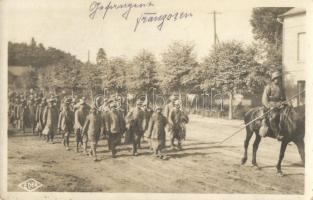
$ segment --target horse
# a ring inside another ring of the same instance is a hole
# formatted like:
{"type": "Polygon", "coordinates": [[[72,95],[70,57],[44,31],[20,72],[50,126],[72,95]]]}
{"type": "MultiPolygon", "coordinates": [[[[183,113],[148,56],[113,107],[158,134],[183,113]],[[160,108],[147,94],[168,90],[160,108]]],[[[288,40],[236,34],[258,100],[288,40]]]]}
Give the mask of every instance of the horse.
{"type": "MultiPolygon", "coordinates": [[[[304,146],[305,126],[305,106],[292,107],[291,105],[287,105],[280,109],[280,115],[279,113],[280,120],[279,125],[281,129],[281,134],[284,136],[281,142],[279,157],[276,167],[278,176],[283,176],[281,165],[288,143],[293,142],[296,144],[299,153],[304,166],[305,158],[304,146]]],[[[247,160],[247,151],[251,137],[255,132],[255,140],[253,144],[253,152],[252,165],[259,168],[256,159],[257,151],[261,140],[261,136],[259,133],[262,117],[260,119],[246,126],[246,137],[244,143],[244,154],[240,164],[244,165],[247,160]]],[[[245,114],[244,119],[245,124],[247,124],[258,117],[261,117],[263,114],[263,107],[257,107],[251,109],[245,114]]],[[[277,139],[271,130],[271,124],[269,124],[269,130],[267,136],[271,138],[277,139]]],[[[271,117],[271,111],[268,116],[271,117]]]]}

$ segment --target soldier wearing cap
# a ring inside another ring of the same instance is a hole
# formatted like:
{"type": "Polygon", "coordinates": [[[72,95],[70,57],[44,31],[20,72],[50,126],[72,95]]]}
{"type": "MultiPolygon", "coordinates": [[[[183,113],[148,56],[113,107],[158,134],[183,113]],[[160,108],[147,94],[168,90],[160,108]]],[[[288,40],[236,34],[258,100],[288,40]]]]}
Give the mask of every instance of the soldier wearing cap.
{"type": "Polygon", "coordinates": [[[25,132],[25,123],[27,119],[27,104],[25,100],[23,99],[22,98],[19,102],[18,106],[17,107],[17,112],[18,128],[20,131],[21,129],[24,134],[25,132]]]}
{"type": "Polygon", "coordinates": [[[140,140],[145,130],[146,126],[146,122],[144,117],[144,112],[141,107],[143,102],[139,100],[136,103],[136,107],[135,107],[129,111],[126,117],[126,122],[130,140],[132,141],[133,145],[133,147],[132,152],[134,156],[137,156],[138,154],[137,149],[140,142],[140,140]]]}
{"type": "Polygon", "coordinates": [[[41,99],[39,99],[40,103],[38,108],[37,109],[36,113],[37,129],[38,133],[40,137],[42,136],[42,132],[44,127],[43,122],[44,118],[43,120],[43,115],[47,105],[46,98],[44,97],[41,99]]]}
{"type": "Polygon", "coordinates": [[[162,159],[163,158],[165,158],[162,152],[162,151],[165,146],[166,135],[165,131],[165,127],[167,123],[167,119],[166,118],[162,113],[162,108],[158,106],[157,106],[154,113],[152,115],[149,124],[147,132],[148,133],[148,137],[150,140],[150,144],[153,150],[155,156],[156,156],[162,159]]]}
{"type": "Polygon", "coordinates": [[[176,95],[172,95],[170,98],[170,102],[165,106],[164,111],[164,116],[168,119],[169,117],[169,113],[170,115],[171,110],[175,108],[175,101],[179,99],[178,98],[176,95]]]}
{"type": "Polygon", "coordinates": [[[101,130],[102,132],[104,125],[101,116],[98,112],[96,107],[94,106],[91,107],[90,113],[87,117],[82,131],[84,136],[84,144],[85,152],[87,149],[87,143],[89,140],[91,145],[90,150],[90,155],[94,156],[94,161],[97,161],[97,156],[96,152],[97,144],[100,136],[101,130]]]}
{"type": "Polygon", "coordinates": [[[53,144],[53,140],[55,135],[57,131],[58,121],[58,111],[55,105],[55,102],[53,98],[50,98],[48,102],[48,106],[46,106],[46,107],[43,114],[43,135],[47,136],[46,137],[46,142],[50,142],[49,141],[53,144]]]}
{"type": "Polygon", "coordinates": [[[266,112],[270,109],[272,109],[268,116],[265,117],[262,121],[262,125],[260,131],[260,135],[265,136],[267,135],[268,131],[268,124],[271,124],[271,129],[275,135],[278,140],[282,140],[283,136],[280,133],[279,120],[279,116],[280,112],[279,109],[282,105],[282,104],[286,99],[285,92],[282,86],[282,74],[279,72],[274,72],[271,76],[271,83],[270,83],[265,87],[262,98],[262,103],[264,107],[264,112],[266,112]]]}
{"type": "MultiPolygon", "coordinates": [[[[153,113],[153,110],[148,106],[148,102],[146,101],[144,101],[142,105],[142,109],[144,113],[144,125],[145,123],[144,132],[146,132],[147,131],[150,119],[153,113]]],[[[138,147],[139,148],[141,148],[141,140],[139,140],[138,147]]]]}
{"type": "MultiPolygon", "coordinates": [[[[75,107],[74,124],[74,129],[76,140],[76,152],[80,151],[79,150],[79,145],[83,145],[83,137],[82,130],[85,123],[87,117],[89,113],[89,108],[85,102],[85,99],[81,99],[79,103],[80,104],[74,105],[78,107],[76,109],[75,107]]],[[[86,152],[86,149],[85,150],[86,152]]]]}
{"type": "Polygon", "coordinates": [[[120,143],[122,134],[124,133],[125,129],[125,122],[122,113],[117,110],[117,107],[116,102],[111,102],[110,105],[110,110],[105,121],[105,129],[109,136],[109,141],[108,143],[112,152],[112,158],[115,158],[117,152],[116,151],[116,146],[120,143]]]}
{"type": "Polygon", "coordinates": [[[63,108],[59,115],[58,126],[58,130],[62,132],[63,140],[63,144],[67,151],[68,149],[69,151],[69,136],[73,129],[74,115],[73,111],[71,111],[69,105],[71,101],[69,100],[71,99],[67,99],[64,103],[63,108]]]}
{"type": "Polygon", "coordinates": [[[35,118],[36,112],[36,103],[33,97],[34,96],[31,96],[29,101],[28,102],[28,119],[29,125],[30,125],[32,129],[32,133],[35,134],[36,122],[35,118]]]}
{"type": "Polygon", "coordinates": [[[189,118],[188,117],[181,109],[181,102],[178,100],[176,100],[174,104],[175,104],[175,108],[171,110],[168,121],[172,128],[171,135],[171,146],[174,150],[176,145],[175,146],[174,142],[176,138],[178,142],[178,145],[177,146],[180,151],[182,148],[181,143],[185,138],[186,133],[185,130],[185,124],[189,122],[189,118]]]}

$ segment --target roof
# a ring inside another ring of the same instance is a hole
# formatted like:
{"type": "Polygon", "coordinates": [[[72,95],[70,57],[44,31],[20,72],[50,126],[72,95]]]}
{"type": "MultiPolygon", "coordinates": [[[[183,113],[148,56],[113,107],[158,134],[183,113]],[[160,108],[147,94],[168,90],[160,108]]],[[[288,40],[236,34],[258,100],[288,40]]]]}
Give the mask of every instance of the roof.
{"type": "Polygon", "coordinates": [[[11,75],[20,76],[26,73],[31,71],[32,70],[31,66],[8,66],[8,71],[11,75]]]}
{"type": "Polygon", "coordinates": [[[287,17],[301,14],[305,14],[306,13],[306,9],[302,8],[292,8],[292,9],[279,16],[280,18],[284,18],[287,17]]]}

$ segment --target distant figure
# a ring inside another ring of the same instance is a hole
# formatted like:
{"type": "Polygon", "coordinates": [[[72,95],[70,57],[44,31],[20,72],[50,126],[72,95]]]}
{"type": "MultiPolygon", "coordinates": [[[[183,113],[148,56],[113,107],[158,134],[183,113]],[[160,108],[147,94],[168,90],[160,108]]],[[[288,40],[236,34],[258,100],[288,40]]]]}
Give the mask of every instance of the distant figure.
{"type": "Polygon", "coordinates": [[[174,144],[175,138],[178,142],[178,146],[177,144],[178,151],[182,149],[181,141],[185,139],[186,133],[186,131],[185,124],[189,122],[189,118],[188,117],[181,109],[181,104],[179,100],[175,101],[175,107],[171,112],[168,121],[171,125],[172,129],[171,134],[171,146],[174,150],[176,145],[174,144]]]}
{"type": "Polygon", "coordinates": [[[39,107],[36,112],[37,129],[38,133],[40,137],[43,135],[42,133],[44,126],[44,112],[46,109],[47,104],[46,100],[47,99],[43,97],[40,101],[40,103],[39,107]]]}
{"type": "Polygon", "coordinates": [[[94,161],[97,161],[97,156],[96,151],[97,145],[99,138],[101,132],[104,125],[102,124],[102,120],[101,116],[97,111],[96,107],[93,106],[91,109],[90,114],[87,116],[86,121],[83,128],[84,148],[86,152],[87,148],[87,144],[89,140],[91,146],[89,151],[90,155],[94,157],[94,161]]]}
{"type": "Polygon", "coordinates": [[[28,115],[27,117],[27,104],[25,100],[23,99],[21,99],[17,107],[17,113],[18,125],[18,129],[24,133],[25,133],[25,126],[28,115]]]}
{"type": "Polygon", "coordinates": [[[162,114],[162,108],[160,107],[156,107],[156,109],[154,113],[152,115],[149,124],[147,132],[148,132],[148,138],[150,139],[153,150],[155,156],[161,158],[161,159],[165,158],[165,157],[162,152],[162,151],[165,146],[166,137],[165,128],[167,121],[166,117],[162,114]]]}
{"type": "Polygon", "coordinates": [[[50,142],[49,141],[53,144],[54,135],[57,133],[58,117],[58,111],[55,105],[54,104],[54,99],[49,99],[48,104],[48,105],[45,109],[43,116],[43,135],[47,136],[46,137],[46,142],[50,142]]]}
{"type": "MultiPolygon", "coordinates": [[[[82,99],[78,105],[78,107],[75,112],[74,123],[74,128],[76,140],[76,152],[80,151],[79,150],[79,145],[83,145],[83,139],[82,130],[86,120],[87,116],[89,113],[89,108],[82,99]]],[[[86,149],[85,150],[86,152],[86,149]]]]}
{"type": "Polygon", "coordinates": [[[132,153],[135,156],[139,155],[138,154],[137,149],[140,142],[140,140],[145,130],[146,124],[145,126],[145,122],[146,122],[144,118],[145,113],[144,112],[141,108],[142,104],[142,101],[138,100],[140,101],[137,101],[136,106],[128,112],[126,117],[126,121],[128,128],[130,136],[129,137],[133,144],[132,153]]]}
{"type": "Polygon", "coordinates": [[[112,152],[112,158],[115,158],[116,156],[116,146],[120,143],[122,134],[124,133],[125,129],[125,122],[122,113],[117,110],[117,106],[115,102],[112,102],[110,105],[110,110],[107,116],[107,120],[104,122],[106,123],[105,125],[106,131],[109,135],[109,142],[110,148],[112,152]]]}
{"type": "Polygon", "coordinates": [[[69,151],[69,137],[71,132],[73,131],[74,115],[73,111],[71,111],[69,106],[70,102],[70,100],[66,100],[63,105],[62,111],[60,112],[59,117],[58,126],[58,130],[62,132],[63,140],[63,144],[67,151],[68,149],[69,151]]]}

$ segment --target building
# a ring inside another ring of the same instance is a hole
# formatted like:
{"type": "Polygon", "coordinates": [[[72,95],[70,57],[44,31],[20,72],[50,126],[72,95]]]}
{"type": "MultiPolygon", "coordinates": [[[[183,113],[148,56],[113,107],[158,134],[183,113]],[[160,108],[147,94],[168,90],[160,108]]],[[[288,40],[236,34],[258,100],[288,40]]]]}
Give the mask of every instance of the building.
{"type": "Polygon", "coordinates": [[[286,94],[287,98],[296,95],[297,93],[302,94],[297,98],[295,98],[292,102],[294,106],[304,105],[304,93],[301,93],[305,89],[306,71],[306,54],[307,50],[306,35],[306,10],[299,8],[294,8],[279,16],[279,21],[283,23],[283,27],[282,56],[283,67],[284,81],[284,85],[286,89],[286,94]]]}

